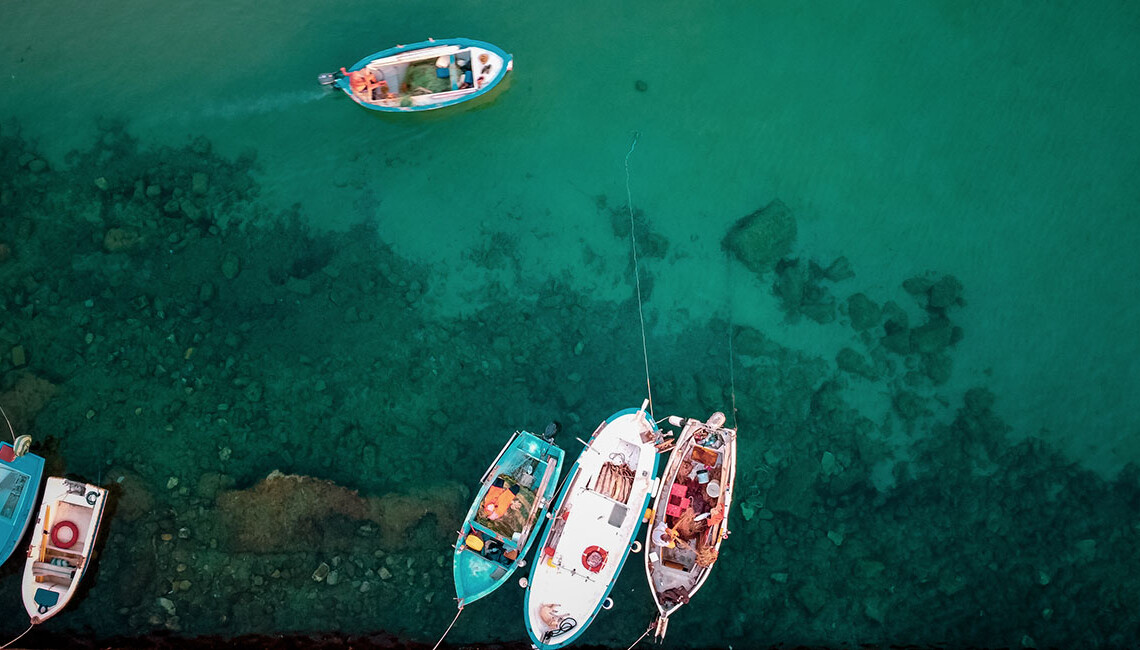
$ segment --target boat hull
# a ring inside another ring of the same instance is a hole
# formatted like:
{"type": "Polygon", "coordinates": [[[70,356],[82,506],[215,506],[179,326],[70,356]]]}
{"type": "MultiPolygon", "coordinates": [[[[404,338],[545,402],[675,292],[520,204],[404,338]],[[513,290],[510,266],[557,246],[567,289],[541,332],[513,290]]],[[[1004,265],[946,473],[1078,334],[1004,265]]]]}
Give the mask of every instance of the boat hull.
{"type": "Polygon", "coordinates": [[[600,425],[567,475],[567,486],[556,503],[543,534],[531,571],[524,608],[526,626],[531,639],[539,649],[565,647],[580,637],[609,600],[609,595],[627,559],[642,522],[658,466],[657,444],[661,434],[644,406],[640,409],[629,409],[616,413],[600,425]]]}
{"type": "Polygon", "coordinates": [[[38,500],[44,463],[44,459],[31,453],[16,456],[13,446],[6,442],[0,444],[0,565],[6,561],[23,538],[32,520],[38,500]]]}
{"type": "Polygon", "coordinates": [[[507,582],[523,561],[538,534],[546,512],[554,500],[564,459],[564,451],[549,441],[525,431],[514,435],[485,473],[475,498],[460,529],[453,557],[453,575],[458,603],[461,608],[489,594],[507,582]],[[505,497],[500,502],[495,494],[505,497]]]}
{"type": "Polygon", "coordinates": [[[370,110],[393,113],[430,111],[469,101],[487,94],[502,82],[513,68],[513,57],[493,44],[471,39],[455,38],[430,40],[386,49],[361,59],[346,70],[348,75],[337,78],[333,84],[347,94],[353,101],[370,110]],[[451,86],[436,92],[413,94],[414,88],[405,88],[407,68],[412,64],[428,64],[440,56],[451,57],[451,86]],[[383,85],[365,92],[353,88],[352,73],[371,71],[375,80],[383,85]],[[467,53],[469,64],[465,71],[455,64],[456,54],[467,53]],[[463,87],[468,71],[471,77],[469,86],[463,87]]]}
{"type": "Polygon", "coordinates": [[[97,486],[58,477],[49,477],[45,483],[43,499],[28,551],[22,583],[23,602],[33,625],[40,624],[62,610],[74,594],[89,565],[93,549],[101,523],[108,491],[97,486]]]}

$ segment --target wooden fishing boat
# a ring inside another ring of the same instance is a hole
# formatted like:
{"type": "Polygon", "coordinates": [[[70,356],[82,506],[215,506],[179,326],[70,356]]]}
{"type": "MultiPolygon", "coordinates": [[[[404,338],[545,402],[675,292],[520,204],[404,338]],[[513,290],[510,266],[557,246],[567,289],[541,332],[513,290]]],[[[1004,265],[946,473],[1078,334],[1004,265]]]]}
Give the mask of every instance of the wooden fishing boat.
{"type": "Polygon", "coordinates": [[[360,105],[372,110],[391,112],[425,111],[446,107],[484,95],[500,83],[513,68],[513,57],[494,45],[471,39],[456,38],[452,39],[433,39],[409,45],[399,45],[365,57],[347,69],[320,75],[319,80],[322,85],[341,89],[360,105]]]}
{"type": "Polygon", "coordinates": [[[659,484],[646,536],[646,571],[658,612],[655,635],[659,639],[664,637],[670,616],[689,600],[703,585],[717,559],[722,541],[728,536],[727,517],[732,500],[736,450],[736,429],[724,427],[725,415],[717,411],[705,422],[671,416],[668,422],[682,430],[659,484]]]}
{"type": "Polygon", "coordinates": [[[19,436],[12,445],[6,442],[0,443],[0,565],[6,561],[23,538],[31,521],[38,499],[44,463],[44,458],[27,452],[32,440],[27,436],[19,436]]]}
{"type": "Polygon", "coordinates": [[[93,548],[101,522],[108,492],[100,487],[59,477],[49,477],[46,482],[42,504],[27,555],[22,584],[23,602],[33,625],[40,624],[58,613],[72,597],[89,565],[93,548]]]}
{"type": "Polygon", "coordinates": [[[609,595],[634,543],[650,498],[658,466],[658,446],[662,441],[661,432],[647,411],[648,399],[638,408],[619,411],[599,425],[567,476],[567,486],[558,499],[541,539],[539,554],[532,566],[525,602],[524,616],[528,633],[534,644],[541,649],[564,647],[580,637],[601,610],[613,606],[609,595]]]}
{"type": "Polygon", "coordinates": [[[552,441],[557,428],[553,423],[542,437],[523,431],[513,435],[484,474],[474,501],[460,530],[453,557],[453,574],[459,608],[486,596],[506,582],[514,571],[525,564],[525,557],[537,534],[544,516],[555,497],[565,452],[552,441]]]}

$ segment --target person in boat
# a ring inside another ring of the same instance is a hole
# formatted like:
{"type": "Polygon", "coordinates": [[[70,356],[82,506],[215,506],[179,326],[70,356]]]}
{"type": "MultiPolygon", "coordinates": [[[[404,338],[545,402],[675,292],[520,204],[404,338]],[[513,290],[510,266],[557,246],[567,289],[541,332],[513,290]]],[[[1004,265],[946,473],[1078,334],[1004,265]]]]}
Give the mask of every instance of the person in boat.
{"type": "Polygon", "coordinates": [[[539,606],[538,615],[541,621],[550,629],[557,629],[566,617],[560,610],[560,604],[554,603],[544,603],[539,606]]]}
{"type": "Polygon", "coordinates": [[[512,484],[508,487],[500,475],[492,484],[483,500],[482,509],[483,513],[489,520],[494,521],[500,519],[513,509],[518,510],[521,506],[516,497],[521,488],[516,484],[512,484]]]}
{"type": "Polygon", "coordinates": [[[349,77],[350,87],[354,93],[366,99],[372,100],[376,98],[374,91],[379,90],[380,97],[384,97],[388,91],[386,80],[378,80],[372,70],[365,68],[349,72],[342,67],[340,72],[349,77]]]}
{"type": "Polygon", "coordinates": [[[653,532],[652,539],[655,545],[665,548],[675,548],[680,543],[684,548],[688,545],[682,540],[679,532],[672,528],[662,521],[655,528],[653,532]]]}

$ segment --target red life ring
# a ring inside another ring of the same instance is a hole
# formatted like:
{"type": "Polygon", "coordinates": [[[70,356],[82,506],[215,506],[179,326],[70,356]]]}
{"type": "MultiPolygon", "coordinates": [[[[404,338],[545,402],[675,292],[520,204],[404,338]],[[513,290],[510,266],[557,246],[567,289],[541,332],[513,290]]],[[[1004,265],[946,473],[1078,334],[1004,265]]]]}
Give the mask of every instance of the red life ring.
{"type": "Polygon", "coordinates": [[[77,543],[79,535],[78,525],[70,521],[64,520],[54,525],[50,535],[52,544],[61,549],[69,549],[77,543]],[[65,528],[71,530],[71,538],[66,541],[61,541],[59,537],[59,531],[65,528]]]}
{"type": "Polygon", "coordinates": [[[594,545],[587,548],[584,552],[582,558],[582,563],[585,568],[592,572],[597,573],[605,566],[608,555],[607,551],[598,546],[594,545]]]}

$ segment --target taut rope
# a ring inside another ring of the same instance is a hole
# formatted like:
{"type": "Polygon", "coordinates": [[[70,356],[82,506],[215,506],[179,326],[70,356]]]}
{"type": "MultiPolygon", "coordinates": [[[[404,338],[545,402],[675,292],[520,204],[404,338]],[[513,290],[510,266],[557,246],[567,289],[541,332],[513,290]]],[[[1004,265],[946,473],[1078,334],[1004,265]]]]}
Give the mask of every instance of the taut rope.
{"type": "Polygon", "coordinates": [[[445,631],[443,635],[436,643],[432,650],[437,650],[444,640],[452,628],[462,612],[464,606],[460,605],[456,615],[451,623],[445,631]]]}
{"type": "Polygon", "coordinates": [[[16,437],[14,431],[14,429],[8,417],[2,407],[0,407],[0,414],[2,414],[5,421],[10,431],[14,446],[16,442],[16,437]]]}
{"type": "Polygon", "coordinates": [[[635,149],[640,133],[635,131],[631,146],[625,158],[625,169],[627,197],[627,206],[629,214],[632,254],[634,265],[638,300],[639,314],[645,371],[650,414],[653,419],[653,403],[649,369],[643,306],[643,301],[640,280],[634,217],[629,178],[629,159],[635,149]]]}
{"type": "Polygon", "coordinates": [[[35,626],[32,623],[27,629],[18,636],[2,646],[0,646],[0,650],[8,647],[17,641],[29,632],[35,626]]]}

